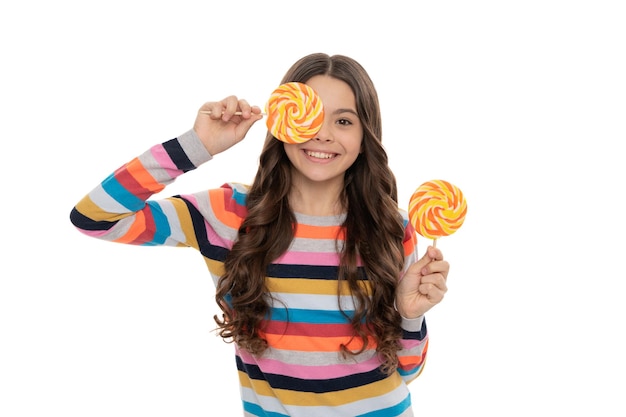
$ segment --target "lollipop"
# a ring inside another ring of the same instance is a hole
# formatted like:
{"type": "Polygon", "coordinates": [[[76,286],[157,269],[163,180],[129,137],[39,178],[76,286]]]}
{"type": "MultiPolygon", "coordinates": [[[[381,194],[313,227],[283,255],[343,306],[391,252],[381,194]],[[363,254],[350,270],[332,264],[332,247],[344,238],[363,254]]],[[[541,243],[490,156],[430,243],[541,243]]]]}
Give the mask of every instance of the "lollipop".
{"type": "Polygon", "coordinates": [[[424,183],[418,187],[411,197],[409,204],[409,218],[416,231],[421,235],[427,238],[433,239],[433,245],[436,245],[436,240],[441,237],[451,235],[463,225],[467,211],[467,204],[463,194],[459,188],[448,182],[443,180],[433,180],[424,183]]]}
{"type": "MultiPolygon", "coordinates": [[[[266,112],[261,114],[268,116],[266,123],[268,129],[277,139],[290,144],[306,142],[314,137],[320,129],[324,119],[324,111],[321,99],[313,89],[305,84],[297,82],[290,82],[281,85],[272,93],[266,105],[266,112]]],[[[200,111],[199,113],[211,115],[211,111],[200,111]]],[[[241,115],[243,112],[237,111],[233,115],[241,115]]]]}
{"type": "Polygon", "coordinates": [[[324,111],[321,99],[313,89],[306,84],[295,82],[290,82],[280,86],[272,93],[266,106],[267,117],[266,124],[273,136],[286,143],[301,143],[312,139],[320,129],[324,119],[324,111]]]}

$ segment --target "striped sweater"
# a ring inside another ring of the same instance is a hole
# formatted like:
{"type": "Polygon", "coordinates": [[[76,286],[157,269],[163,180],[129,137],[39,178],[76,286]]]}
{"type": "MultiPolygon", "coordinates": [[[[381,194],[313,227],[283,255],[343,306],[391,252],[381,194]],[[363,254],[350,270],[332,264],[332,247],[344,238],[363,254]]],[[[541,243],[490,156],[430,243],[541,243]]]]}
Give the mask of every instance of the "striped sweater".
{"type": "MultiPolygon", "coordinates": [[[[270,264],[267,271],[267,286],[275,301],[263,329],[269,348],[261,355],[255,356],[235,346],[235,351],[244,416],[301,416],[305,417],[358,416],[413,416],[411,398],[407,384],[419,375],[423,367],[428,345],[426,325],[423,317],[402,321],[403,336],[398,371],[388,376],[379,371],[380,362],[372,342],[364,352],[354,356],[341,354],[340,344],[359,349],[359,339],[354,338],[347,318],[354,305],[344,281],[337,280],[339,258],[336,243],[344,216],[315,217],[296,213],[295,238],[287,252],[270,264]]],[[[196,248],[200,252],[215,284],[223,270],[223,262],[237,235],[238,228],[246,214],[247,186],[231,182],[217,189],[156,200],[149,198],[174,181],[176,177],[209,161],[211,157],[192,129],[181,136],[153,147],[116,170],[77,204],[70,214],[71,222],[86,235],[114,242],[139,245],[164,245],[196,248]]],[[[401,209],[405,222],[405,269],[417,259],[417,238],[401,209]]]]}

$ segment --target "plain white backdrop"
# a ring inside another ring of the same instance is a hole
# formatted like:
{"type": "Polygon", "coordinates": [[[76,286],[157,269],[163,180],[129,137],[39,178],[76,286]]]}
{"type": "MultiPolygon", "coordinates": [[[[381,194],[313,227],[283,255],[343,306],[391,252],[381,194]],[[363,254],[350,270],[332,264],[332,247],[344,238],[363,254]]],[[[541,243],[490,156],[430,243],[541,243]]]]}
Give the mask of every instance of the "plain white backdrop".
{"type": "MultiPolygon", "coordinates": [[[[213,332],[214,290],[201,258],[194,250],[133,247],[92,240],[74,230],[68,219],[72,206],[111,171],[155,143],[170,139],[190,128],[200,104],[234,94],[262,106],[292,62],[313,51],[349,55],[364,64],[378,88],[383,114],[384,142],[400,188],[400,204],[406,207],[414,189],[425,181],[441,177],[461,187],[469,204],[466,222],[458,232],[437,242],[451,264],[448,297],[427,315],[432,344],[424,373],[411,386],[417,416],[475,415],[480,416],[571,415],[623,416],[624,326],[624,158],[622,144],[626,138],[626,17],[620,1],[449,1],[445,2],[285,1],[134,1],[84,2],[63,0],[4,3],[0,8],[0,123],[3,170],[3,244],[0,286],[0,416],[238,416],[241,411],[232,346],[224,344],[213,332]]],[[[167,194],[197,191],[231,181],[252,181],[265,128],[258,122],[244,142],[165,189],[167,194]]]]}

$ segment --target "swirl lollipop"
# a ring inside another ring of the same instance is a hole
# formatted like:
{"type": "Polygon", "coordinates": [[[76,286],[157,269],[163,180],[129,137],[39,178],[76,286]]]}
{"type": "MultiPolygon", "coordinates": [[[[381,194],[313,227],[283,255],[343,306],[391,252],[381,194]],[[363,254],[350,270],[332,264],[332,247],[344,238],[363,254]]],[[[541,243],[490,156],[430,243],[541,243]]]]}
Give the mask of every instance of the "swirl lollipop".
{"type": "Polygon", "coordinates": [[[467,211],[467,204],[464,196],[461,190],[453,184],[443,180],[432,180],[424,183],[418,187],[410,198],[409,207],[409,218],[416,231],[421,235],[427,238],[433,239],[433,245],[436,246],[436,240],[441,237],[451,235],[463,225],[467,211]]]}
{"type": "Polygon", "coordinates": [[[267,127],[274,137],[286,143],[303,143],[313,138],[320,129],[324,119],[324,111],[321,99],[313,89],[305,84],[297,82],[289,82],[278,87],[271,95],[266,106],[266,112],[268,116],[266,123],[267,127]]]}
{"type": "MultiPolygon", "coordinates": [[[[268,116],[266,123],[268,129],[274,137],[284,142],[292,144],[305,142],[315,137],[324,120],[324,111],[321,99],[311,87],[303,83],[295,82],[290,82],[281,85],[273,91],[266,105],[266,112],[261,114],[268,116]]],[[[210,115],[212,111],[200,111],[200,113],[210,115]]],[[[237,111],[233,115],[241,115],[243,112],[237,111]]]]}

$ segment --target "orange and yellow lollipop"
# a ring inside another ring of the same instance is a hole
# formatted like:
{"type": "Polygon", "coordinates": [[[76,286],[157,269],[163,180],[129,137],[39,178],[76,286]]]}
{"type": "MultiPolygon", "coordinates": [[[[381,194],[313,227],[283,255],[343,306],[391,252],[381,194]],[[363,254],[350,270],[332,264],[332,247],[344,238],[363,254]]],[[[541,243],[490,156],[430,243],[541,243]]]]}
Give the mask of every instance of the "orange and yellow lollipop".
{"type": "MultiPolygon", "coordinates": [[[[305,142],[315,137],[324,120],[324,110],[321,99],[311,87],[303,83],[295,82],[290,82],[281,85],[274,90],[266,104],[265,113],[261,113],[267,116],[266,123],[268,129],[274,137],[284,142],[292,144],[305,142]]],[[[212,111],[200,111],[200,113],[210,115],[212,111]]],[[[237,111],[233,115],[241,115],[242,111],[237,111]]]]}
{"type": "Polygon", "coordinates": [[[418,187],[410,198],[409,207],[409,219],[417,232],[427,238],[433,239],[433,246],[438,238],[451,235],[463,225],[467,211],[467,203],[461,190],[456,186],[444,180],[432,180],[424,183],[418,187]]]}
{"type": "Polygon", "coordinates": [[[267,117],[266,122],[267,127],[274,137],[286,143],[303,143],[313,138],[320,129],[324,119],[324,111],[322,102],[317,93],[308,85],[297,82],[290,82],[280,85],[271,95],[266,106],[267,117]]]}

